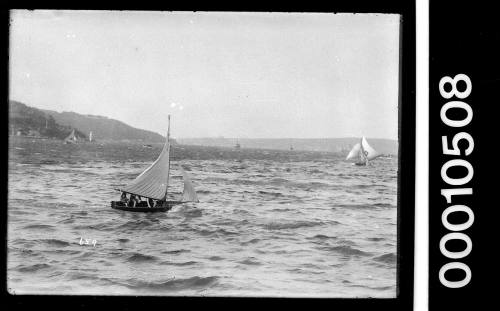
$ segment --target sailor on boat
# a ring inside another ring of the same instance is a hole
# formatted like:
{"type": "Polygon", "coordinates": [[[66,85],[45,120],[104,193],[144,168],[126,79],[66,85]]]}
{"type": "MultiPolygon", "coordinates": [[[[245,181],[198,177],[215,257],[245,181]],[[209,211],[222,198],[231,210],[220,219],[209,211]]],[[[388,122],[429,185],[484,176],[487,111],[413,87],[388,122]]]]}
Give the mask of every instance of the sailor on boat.
{"type": "Polygon", "coordinates": [[[151,207],[155,207],[156,205],[156,200],[152,199],[153,198],[148,198],[148,206],[151,207]]]}
{"type": "Polygon", "coordinates": [[[168,191],[170,168],[170,155],[171,151],[170,140],[170,114],[168,117],[168,130],[165,144],[158,158],[144,171],[132,181],[129,185],[117,190],[123,192],[120,201],[112,201],[110,206],[114,209],[137,212],[164,212],[169,210],[175,205],[187,202],[199,202],[196,192],[187,174],[180,165],[181,172],[183,176],[184,187],[182,197],[177,200],[169,200],[168,197],[169,191],[168,191]],[[127,202],[126,195],[130,193],[130,198],[127,202]],[[147,198],[142,202],[141,197],[147,198]]]}
{"type": "Polygon", "coordinates": [[[125,192],[122,192],[122,194],[120,200],[122,202],[126,204],[128,204],[128,200],[127,196],[125,192]]]}

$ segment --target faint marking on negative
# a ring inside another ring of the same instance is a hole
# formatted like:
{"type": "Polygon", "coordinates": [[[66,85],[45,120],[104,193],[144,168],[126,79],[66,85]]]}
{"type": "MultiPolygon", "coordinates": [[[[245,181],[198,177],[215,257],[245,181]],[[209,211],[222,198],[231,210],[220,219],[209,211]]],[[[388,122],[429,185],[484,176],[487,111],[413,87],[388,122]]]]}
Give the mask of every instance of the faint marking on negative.
{"type": "Polygon", "coordinates": [[[81,237],[80,240],[79,244],[82,245],[93,245],[95,248],[97,241],[98,240],[92,239],[85,239],[81,237]]]}

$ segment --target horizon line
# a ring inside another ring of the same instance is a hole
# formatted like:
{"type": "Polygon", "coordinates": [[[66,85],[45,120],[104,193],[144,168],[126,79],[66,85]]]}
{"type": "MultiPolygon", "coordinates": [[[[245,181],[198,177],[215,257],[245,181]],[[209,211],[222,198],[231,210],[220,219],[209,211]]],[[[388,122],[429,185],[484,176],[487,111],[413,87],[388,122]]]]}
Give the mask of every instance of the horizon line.
{"type": "Polygon", "coordinates": [[[389,140],[398,141],[398,138],[389,138],[371,137],[365,136],[361,135],[363,136],[353,136],[331,137],[308,137],[304,138],[304,137],[300,138],[296,137],[267,137],[269,138],[263,137],[223,137],[217,136],[211,137],[207,136],[203,137],[172,137],[175,139],[232,139],[236,140],[257,139],[296,139],[300,140],[321,139],[359,139],[363,137],[371,139],[376,139],[389,140]]]}

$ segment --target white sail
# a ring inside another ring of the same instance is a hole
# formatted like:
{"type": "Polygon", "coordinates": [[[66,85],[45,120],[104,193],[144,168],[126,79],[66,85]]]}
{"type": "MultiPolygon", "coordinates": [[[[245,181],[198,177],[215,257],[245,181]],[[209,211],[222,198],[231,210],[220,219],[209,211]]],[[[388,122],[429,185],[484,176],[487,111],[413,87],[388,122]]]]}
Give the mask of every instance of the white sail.
{"type": "Polygon", "coordinates": [[[90,131],[89,136],[89,142],[92,142],[93,134],[92,136],[92,131],[90,131]]]}
{"type": "Polygon", "coordinates": [[[168,129],[165,144],[158,158],[130,184],[119,190],[125,192],[141,196],[142,197],[150,198],[158,200],[166,200],[169,179],[170,165],[170,116],[168,116],[168,129]]]}
{"type": "Polygon", "coordinates": [[[75,129],[73,129],[71,133],[66,137],[64,141],[67,143],[72,143],[77,141],[78,140],[75,134],[75,129]]]}
{"type": "MultiPolygon", "coordinates": [[[[150,198],[163,201],[167,200],[167,194],[169,182],[170,164],[170,151],[171,147],[169,142],[170,140],[170,115],[168,119],[169,120],[167,136],[165,144],[160,154],[154,163],[152,164],[144,171],[131,183],[125,187],[117,190],[124,192],[141,196],[141,197],[150,198]]],[[[188,176],[181,167],[184,183],[184,188],[181,202],[199,202],[196,192],[188,176]]]]}
{"type": "Polygon", "coordinates": [[[346,160],[351,160],[356,158],[359,157],[359,153],[361,149],[361,147],[360,143],[356,143],[358,144],[355,144],[349,153],[346,158],[346,160]]]}
{"type": "Polygon", "coordinates": [[[158,200],[165,200],[168,184],[170,160],[170,145],[167,139],[162,151],[154,163],[152,164],[143,172],[130,184],[119,190],[121,191],[141,196],[142,197],[150,198],[158,200]]]}
{"type": "Polygon", "coordinates": [[[370,160],[374,159],[382,155],[369,145],[365,137],[362,137],[361,143],[363,151],[367,159],[370,160]]]}
{"type": "Polygon", "coordinates": [[[182,175],[183,175],[184,187],[181,201],[186,202],[199,202],[196,192],[187,173],[181,167],[182,175]]]}

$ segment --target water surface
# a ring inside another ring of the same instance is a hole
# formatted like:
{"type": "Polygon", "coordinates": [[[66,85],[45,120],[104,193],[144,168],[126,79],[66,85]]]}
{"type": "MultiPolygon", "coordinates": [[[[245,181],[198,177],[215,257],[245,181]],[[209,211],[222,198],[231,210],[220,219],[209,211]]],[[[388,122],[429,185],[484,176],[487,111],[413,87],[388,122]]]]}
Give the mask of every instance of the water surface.
{"type": "Polygon", "coordinates": [[[148,214],[119,211],[110,208],[110,200],[117,200],[120,194],[114,189],[132,180],[156,158],[162,148],[160,144],[148,149],[139,144],[120,143],[65,145],[60,141],[13,138],[9,146],[8,217],[8,286],[13,293],[24,294],[163,295],[337,297],[396,297],[397,159],[378,158],[370,167],[360,167],[344,162],[342,157],[331,153],[211,148],[194,146],[173,146],[173,153],[171,189],[173,198],[183,189],[178,164],[182,163],[189,172],[201,203],[176,206],[167,213],[148,214]]]}

